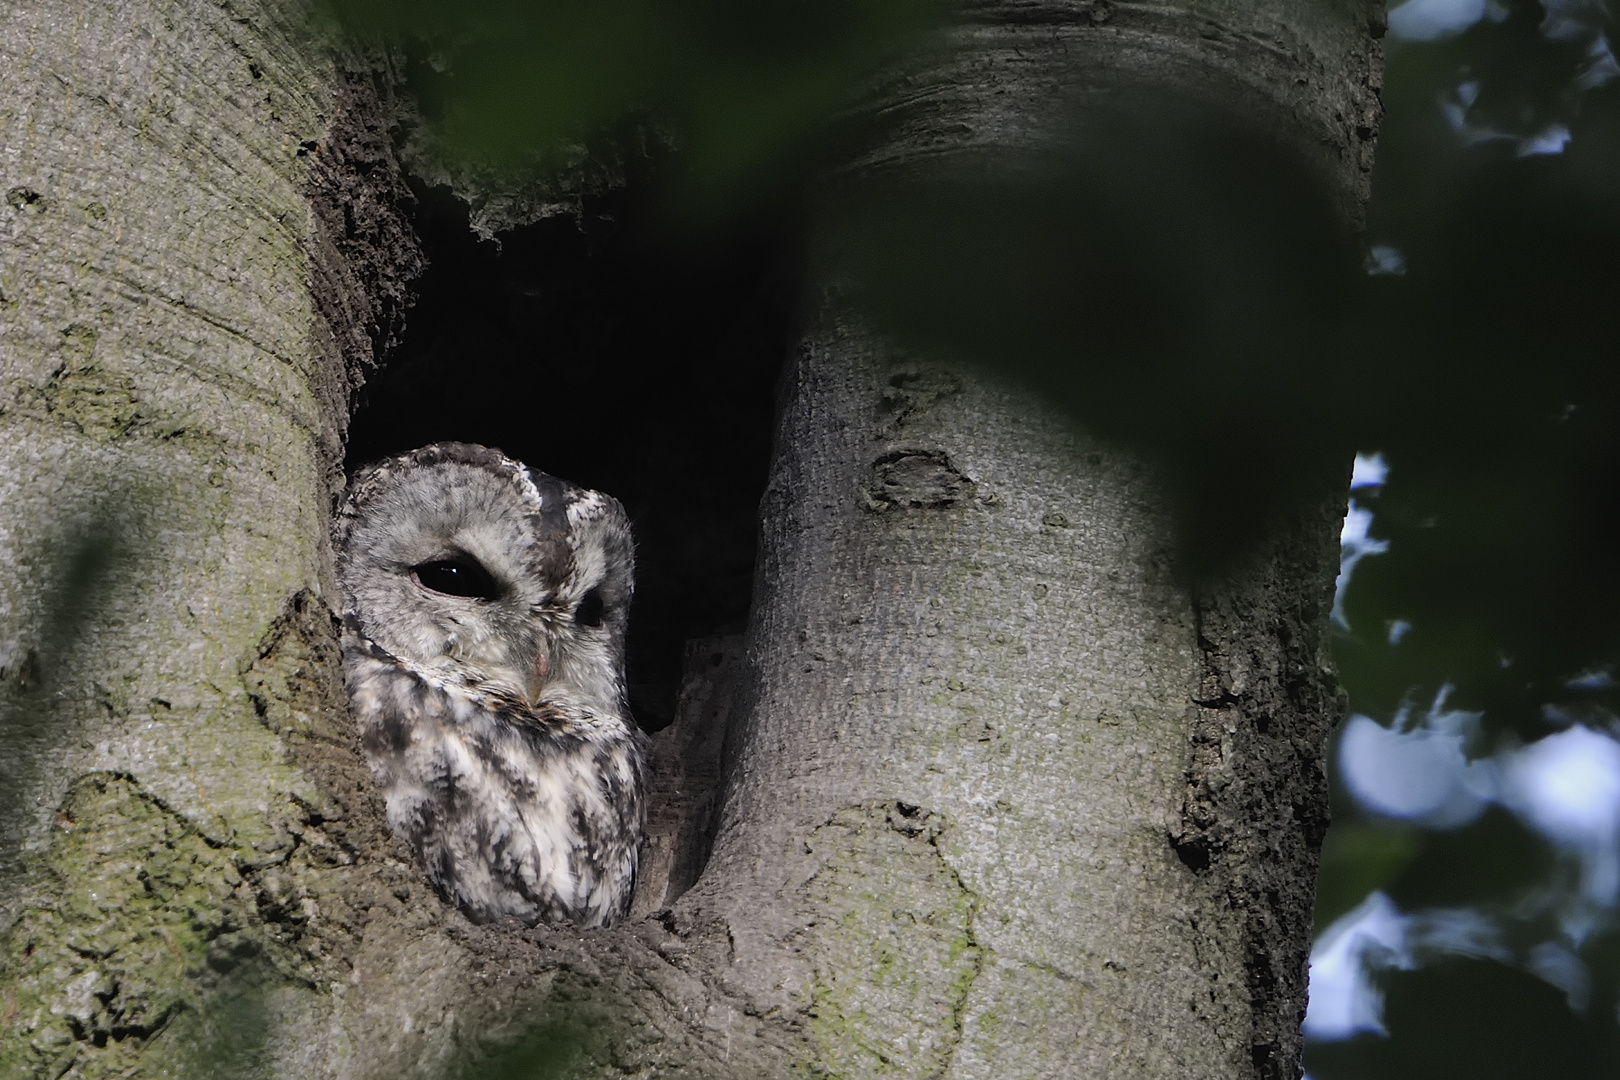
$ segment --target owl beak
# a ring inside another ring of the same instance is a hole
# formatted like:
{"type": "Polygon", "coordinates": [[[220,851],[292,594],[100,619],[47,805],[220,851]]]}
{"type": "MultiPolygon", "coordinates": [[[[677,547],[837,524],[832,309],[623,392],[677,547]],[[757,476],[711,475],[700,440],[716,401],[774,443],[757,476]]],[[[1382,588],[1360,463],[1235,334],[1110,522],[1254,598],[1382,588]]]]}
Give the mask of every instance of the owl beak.
{"type": "Polygon", "coordinates": [[[536,653],[535,662],[529,673],[527,695],[530,705],[535,706],[539,704],[549,672],[549,662],[544,648],[536,653]]]}

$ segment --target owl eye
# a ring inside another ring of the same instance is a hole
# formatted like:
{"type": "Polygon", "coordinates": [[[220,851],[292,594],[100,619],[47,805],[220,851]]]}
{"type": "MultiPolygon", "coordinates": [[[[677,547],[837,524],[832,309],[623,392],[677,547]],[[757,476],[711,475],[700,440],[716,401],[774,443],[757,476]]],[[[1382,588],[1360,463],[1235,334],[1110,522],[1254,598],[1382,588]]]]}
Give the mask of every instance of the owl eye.
{"type": "Polygon", "coordinates": [[[593,588],[586,593],[579,603],[575,610],[574,617],[575,622],[582,625],[594,627],[600,626],[602,622],[604,605],[598,589],[593,588]]]}
{"type": "Polygon", "coordinates": [[[412,577],[421,586],[431,591],[452,596],[490,600],[497,597],[499,590],[491,575],[474,560],[464,557],[431,561],[412,567],[412,577]]]}

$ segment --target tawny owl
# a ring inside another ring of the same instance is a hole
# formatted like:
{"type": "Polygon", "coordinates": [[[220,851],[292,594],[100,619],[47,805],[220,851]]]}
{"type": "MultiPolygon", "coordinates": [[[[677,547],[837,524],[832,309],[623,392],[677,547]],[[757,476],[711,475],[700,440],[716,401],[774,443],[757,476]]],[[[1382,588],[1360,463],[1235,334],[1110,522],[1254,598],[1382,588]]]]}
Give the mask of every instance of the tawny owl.
{"type": "Polygon", "coordinates": [[[633,585],[633,544],[626,515],[617,500],[535,471],[487,447],[442,442],[369,466],[354,475],[334,529],[338,576],[345,602],[343,653],[348,693],[368,763],[384,791],[390,825],[416,850],[437,887],[476,920],[569,921],[585,926],[604,926],[625,911],[634,877],[643,818],[643,737],[629,715],[623,678],[626,618],[633,585]]]}

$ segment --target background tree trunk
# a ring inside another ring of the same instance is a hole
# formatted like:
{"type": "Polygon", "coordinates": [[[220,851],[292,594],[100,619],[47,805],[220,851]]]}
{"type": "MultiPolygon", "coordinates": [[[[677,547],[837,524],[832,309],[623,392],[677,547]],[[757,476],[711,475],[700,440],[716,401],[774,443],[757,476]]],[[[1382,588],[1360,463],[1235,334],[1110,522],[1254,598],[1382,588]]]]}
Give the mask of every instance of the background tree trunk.
{"type": "MultiPolygon", "coordinates": [[[[0,1060],[7,1075],[207,1074],[438,1077],[505,1055],[553,1060],[585,1075],[1250,1076],[1296,1076],[1312,881],[1325,816],[1322,741],[1338,710],[1323,631],[1336,561],[1334,499],[1306,508],[1239,572],[1195,596],[1172,575],[1165,504],[1148,469],[1073,432],[1039,403],[964,370],[891,354],[835,303],[824,305],[790,364],[714,854],[691,892],[637,901],[650,915],[608,932],[473,926],[441,904],[388,833],[349,731],[337,681],[326,532],[352,389],[389,341],[416,255],[388,133],[390,72],[337,62],[294,5],[18,6],[0,25],[0,185],[8,188],[1,269],[0,566],[6,757],[0,1060]]],[[[1363,9],[1245,4],[1198,12],[1097,3],[971,5],[953,51],[873,103],[901,117],[891,139],[852,168],[903,170],[924,156],[1039,146],[1056,105],[1081,88],[1126,84],[1241,93],[1315,156],[1349,219],[1358,215],[1376,119],[1376,50],[1363,9]]],[[[670,841],[669,878],[692,873],[689,834],[670,841]]]]}

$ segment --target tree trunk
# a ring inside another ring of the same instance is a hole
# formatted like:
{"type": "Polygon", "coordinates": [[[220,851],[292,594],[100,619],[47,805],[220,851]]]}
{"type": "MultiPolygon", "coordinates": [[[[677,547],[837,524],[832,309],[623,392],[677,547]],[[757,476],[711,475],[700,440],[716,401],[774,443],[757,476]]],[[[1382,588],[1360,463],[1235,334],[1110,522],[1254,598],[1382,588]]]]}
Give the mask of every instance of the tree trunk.
{"type": "MultiPolygon", "coordinates": [[[[713,776],[715,737],[680,726],[731,714],[713,854],[688,892],[708,844],[708,796],[667,781],[656,868],[628,924],[608,931],[474,926],[440,902],[388,832],[351,734],[337,679],[327,530],[352,389],[388,344],[417,262],[388,133],[390,72],[338,61],[295,4],[170,3],[16,7],[0,27],[0,185],[8,189],[0,267],[0,492],[1,693],[4,733],[0,1072],[7,1076],[198,1075],[443,1077],[495,1059],[548,1062],[583,1075],[1296,1077],[1316,853],[1327,818],[1322,748],[1339,706],[1325,651],[1337,521],[1332,496],[1303,509],[1240,569],[1195,594],[1171,570],[1171,527],[1151,470],[1071,430],[1041,402],[961,368],[894,355],[835,303],[824,303],[788,367],[740,694],[697,693],[664,745],[669,776],[713,776]]],[[[1241,94],[1314,155],[1351,222],[1360,212],[1376,118],[1377,55],[1366,10],[1249,2],[1209,9],[1003,1],[969,6],[952,50],[872,104],[902,121],[852,169],[903,169],[931,155],[1025,149],[1047,139],[1053,102],[1121,83],[1241,94]]]]}

